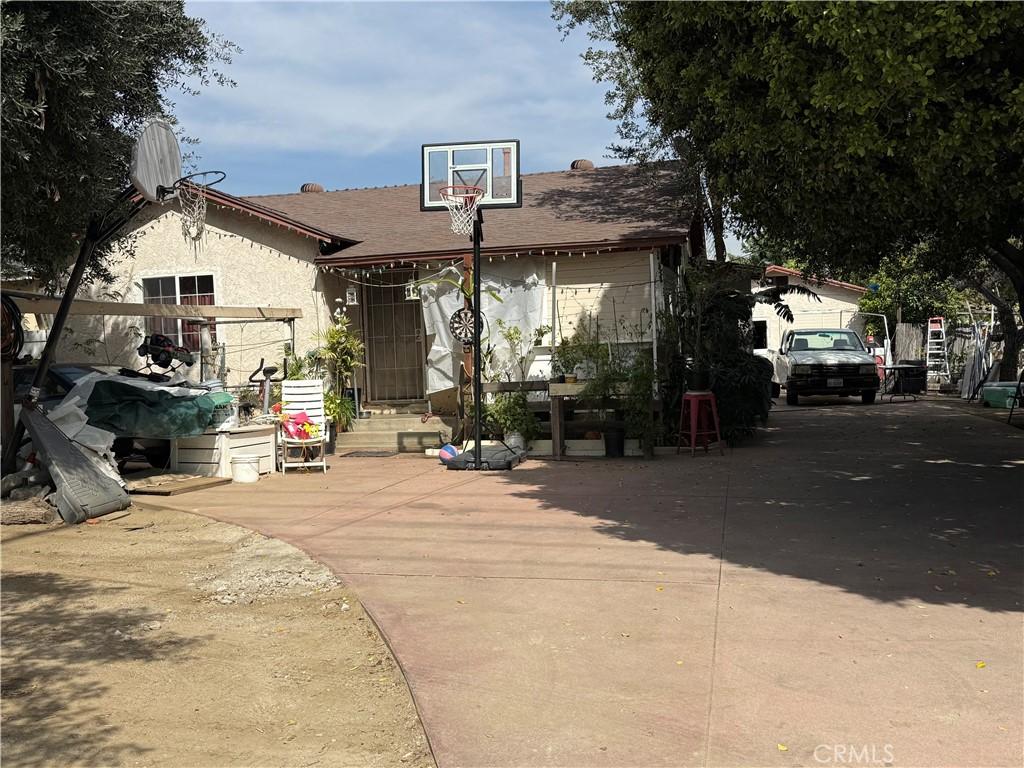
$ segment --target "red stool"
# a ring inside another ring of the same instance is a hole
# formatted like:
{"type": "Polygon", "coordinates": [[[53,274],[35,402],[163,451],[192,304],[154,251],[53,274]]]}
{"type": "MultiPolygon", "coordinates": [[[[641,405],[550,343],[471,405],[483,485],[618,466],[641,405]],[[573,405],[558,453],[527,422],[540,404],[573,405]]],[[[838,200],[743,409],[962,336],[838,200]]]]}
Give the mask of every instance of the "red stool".
{"type": "Polygon", "coordinates": [[[709,438],[713,435],[722,455],[724,451],[722,447],[715,395],[710,391],[689,391],[684,394],[680,417],[677,455],[683,446],[683,438],[687,433],[684,429],[689,411],[689,429],[688,433],[691,456],[695,455],[695,450],[698,439],[702,440],[705,451],[708,452],[709,438]]]}

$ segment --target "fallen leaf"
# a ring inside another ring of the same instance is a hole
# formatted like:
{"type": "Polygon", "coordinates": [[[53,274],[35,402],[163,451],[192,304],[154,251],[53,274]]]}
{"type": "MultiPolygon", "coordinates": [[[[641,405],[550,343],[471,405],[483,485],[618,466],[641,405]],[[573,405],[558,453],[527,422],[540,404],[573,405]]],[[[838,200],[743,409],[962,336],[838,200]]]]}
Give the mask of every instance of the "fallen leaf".
{"type": "Polygon", "coordinates": [[[986,662],[982,661],[978,661],[977,663],[976,661],[976,668],[981,669],[987,667],[986,662]]]}
{"type": "Polygon", "coordinates": [[[676,665],[683,665],[684,662],[682,660],[678,660],[674,663],[676,663],[676,665]]]}
{"type": "Polygon", "coordinates": [[[992,577],[996,576],[999,572],[995,570],[990,570],[988,571],[987,572],[987,576],[992,577]]]}
{"type": "Polygon", "coordinates": [[[784,744],[778,743],[777,745],[777,749],[782,752],[784,752],[788,751],[788,747],[784,744]]]}
{"type": "Polygon", "coordinates": [[[630,637],[630,634],[622,631],[621,636],[626,638],[630,637]]]}
{"type": "Polygon", "coordinates": [[[945,591],[938,585],[934,585],[934,590],[940,592],[945,591]]]}
{"type": "Polygon", "coordinates": [[[465,604],[465,601],[460,599],[456,601],[459,604],[465,604]]]}
{"type": "Polygon", "coordinates": [[[656,586],[656,591],[661,592],[663,592],[665,588],[661,585],[657,585],[659,586],[656,586]]]}
{"type": "Polygon", "coordinates": [[[86,524],[91,525],[97,525],[101,524],[102,520],[94,518],[93,518],[85,520],[86,524]]]}

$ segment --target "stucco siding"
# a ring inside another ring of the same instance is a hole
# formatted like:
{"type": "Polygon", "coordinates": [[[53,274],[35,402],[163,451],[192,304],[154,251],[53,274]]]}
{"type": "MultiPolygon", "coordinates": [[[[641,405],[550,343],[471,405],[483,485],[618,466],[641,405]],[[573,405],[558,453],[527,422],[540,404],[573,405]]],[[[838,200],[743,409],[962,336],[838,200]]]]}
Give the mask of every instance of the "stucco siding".
{"type": "MultiPolygon", "coordinates": [[[[329,323],[334,299],[339,294],[338,281],[333,275],[320,275],[312,263],[318,249],[315,241],[236,212],[210,206],[204,247],[197,255],[183,239],[177,208],[173,206],[153,210],[134,230],[134,253],[117,252],[114,283],[108,286],[94,286],[82,292],[92,298],[111,301],[143,302],[142,279],[152,277],[212,275],[216,305],[300,308],[303,316],[295,321],[296,349],[300,354],[314,345],[315,335],[329,323]]],[[[137,367],[143,362],[135,350],[148,327],[145,318],[122,316],[87,318],[74,316],[68,320],[68,331],[59,349],[59,360],[89,361],[137,367]]],[[[262,357],[279,365],[290,333],[286,323],[248,323],[216,326],[216,341],[225,343],[229,385],[243,383],[262,357]]],[[[198,361],[189,372],[190,379],[199,379],[198,361]]]]}

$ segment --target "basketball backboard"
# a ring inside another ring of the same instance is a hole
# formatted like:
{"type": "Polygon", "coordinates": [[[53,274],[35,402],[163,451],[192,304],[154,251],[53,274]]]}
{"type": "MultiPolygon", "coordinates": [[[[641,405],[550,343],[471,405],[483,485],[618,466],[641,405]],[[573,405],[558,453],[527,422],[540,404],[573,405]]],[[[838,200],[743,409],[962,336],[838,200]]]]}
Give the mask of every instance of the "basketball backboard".
{"type": "Polygon", "coordinates": [[[516,140],[481,141],[427,144],[422,146],[421,210],[448,210],[447,206],[440,193],[441,189],[455,185],[479,187],[484,191],[477,204],[481,208],[513,208],[522,206],[520,172],[520,142],[516,140]]]}
{"type": "Polygon", "coordinates": [[[167,202],[175,196],[175,187],[182,175],[182,160],[178,141],[170,124],[165,120],[157,118],[146,122],[136,143],[133,148],[130,167],[130,182],[147,201],[160,203],[167,202]]]}

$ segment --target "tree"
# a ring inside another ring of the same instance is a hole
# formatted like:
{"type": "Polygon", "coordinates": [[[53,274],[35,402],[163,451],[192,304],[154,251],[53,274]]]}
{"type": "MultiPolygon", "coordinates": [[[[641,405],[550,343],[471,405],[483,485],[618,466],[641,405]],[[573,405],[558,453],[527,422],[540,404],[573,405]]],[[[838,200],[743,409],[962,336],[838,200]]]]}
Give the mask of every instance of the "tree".
{"type": "Polygon", "coordinates": [[[594,73],[595,80],[608,84],[606,103],[612,108],[607,117],[615,121],[619,141],[609,147],[613,157],[644,166],[666,160],[674,161],[680,189],[685,190],[681,204],[684,209],[692,212],[690,245],[692,259],[697,266],[708,259],[705,229],[710,233],[715,263],[724,263],[727,259],[725,232],[728,215],[720,193],[702,165],[702,158],[685,136],[667,134],[646,119],[646,104],[641,93],[639,75],[632,62],[631,52],[625,47],[609,47],[603,43],[615,40],[619,34],[617,6],[600,0],[553,0],[553,14],[565,36],[582,23],[588,25],[588,36],[601,44],[586,51],[582,57],[594,73]]]}
{"type": "Polygon", "coordinates": [[[897,321],[924,325],[930,317],[943,316],[952,320],[965,310],[968,294],[952,279],[938,274],[922,263],[919,249],[908,254],[888,257],[881,263],[879,270],[865,282],[874,289],[863,295],[858,305],[862,311],[881,314],[887,317],[892,328],[897,321]]]}
{"type": "MultiPolygon", "coordinates": [[[[0,116],[2,123],[2,253],[5,272],[24,272],[44,283],[54,284],[74,253],[91,215],[109,208],[126,185],[132,144],[144,120],[155,115],[172,117],[174,92],[193,94],[211,83],[234,85],[218,67],[228,64],[238,47],[207,29],[204,20],[186,16],[183,1],[143,0],[132,2],[4,2],[0,11],[3,29],[0,116]]],[[[110,249],[98,249],[89,270],[92,278],[109,279],[106,263],[110,249]]]]}
{"type": "Polygon", "coordinates": [[[968,4],[884,3],[611,3],[571,2],[555,8],[565,24],[594,24],[603,17],[614,19],[601,30],[637,79],[635,99],[647,123],[665,137],[681,137],[692,147],[743,235],[781,243],[813,273],[825,275],[874,271],[882,260],[926,243],[928,266],[943,276],[968,276],[985,258],[1005,274],[1016,290],[1018,310],[1024,316],[1024,65],[1024,6],[1007,3],[968,4]]]}

